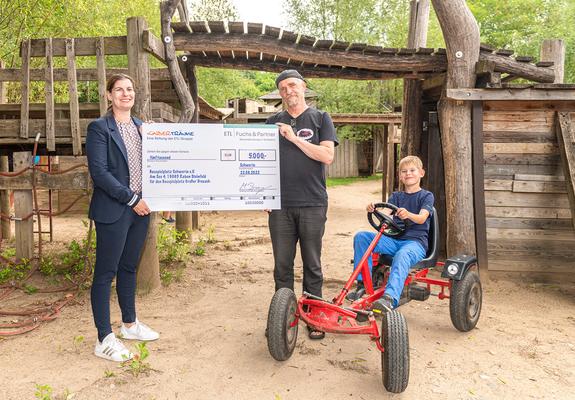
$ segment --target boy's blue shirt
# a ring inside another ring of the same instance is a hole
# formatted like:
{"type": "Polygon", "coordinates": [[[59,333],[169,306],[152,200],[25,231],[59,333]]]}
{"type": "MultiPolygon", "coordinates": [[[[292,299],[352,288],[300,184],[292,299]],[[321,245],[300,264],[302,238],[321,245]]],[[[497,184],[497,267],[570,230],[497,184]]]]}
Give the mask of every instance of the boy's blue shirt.
{"type": "MultiPolygon", "coordinates": [[[[427,253],[428,246],[428,237],[430,226],[430,218],[433,212],[434,200],[434,196],[432,192],[422,189],[414,193],[408,193],[401,191],[392,193],[387,202],[406,209],[410,212],[418,215],[422,209],[426,209],[430,215],[423,224],[417,224],[412,221],[404,235],[399,238],[399,240],[413,240],[419,242],[427,253]]],[[[395,222],[402,226],[403,226],[403,221],[397,217],[394,217],[395,222]]]]}

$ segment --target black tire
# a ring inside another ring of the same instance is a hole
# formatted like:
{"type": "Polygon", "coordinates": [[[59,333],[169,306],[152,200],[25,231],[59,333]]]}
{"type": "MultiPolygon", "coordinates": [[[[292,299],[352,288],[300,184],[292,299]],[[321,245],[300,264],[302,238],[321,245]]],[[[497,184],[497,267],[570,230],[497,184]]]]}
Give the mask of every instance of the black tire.
{"type": "Polygon", "coordinates": [[[295,294],[291,289],[285,288],[280,288],[274,295],[271,302],[268,314],[267,327],[267,339],[269,352],[274,359],[280,361],[286,361],[292,354],[296,344],[298,331],[298,325],[290,327],[294,320],[297,309],[297,299],[295,294]]]}
{"type": "Polygon", "coordinates": [[[452,282],[450,297],[450,315],[452,322],[456,329],[463,332],[467,332],[475,328],[480,316],[482,305],[482,288],[478,273],[474,271],[468,271],[461,280],[452,282]]]}
{"type": "Polygon", "coordinates": [[[386,390],[393,393],[402,393],[407,387],[409,379],[409,368],[410,364],[409,357],[409,339],[407,323],[403,315],[396,310],[383,314],[381,329],[381,342],[385,350],[381,353],[382,365],[382,376],[383,384],[386,390]]]}

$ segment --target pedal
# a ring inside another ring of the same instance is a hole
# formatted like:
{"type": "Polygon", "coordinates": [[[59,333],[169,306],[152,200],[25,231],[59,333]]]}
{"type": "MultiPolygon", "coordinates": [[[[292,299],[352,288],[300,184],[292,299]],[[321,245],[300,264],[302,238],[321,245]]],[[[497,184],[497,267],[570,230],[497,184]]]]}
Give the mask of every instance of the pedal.
{"type": "Polygon", "coordinates": [[[430,294],[430,290],[425,286],[420,286],[416,284],[411,284],[413,285],[409,285],[409,298],[413,300],[420,301],[425,301],[429,298],[430,294]]]}

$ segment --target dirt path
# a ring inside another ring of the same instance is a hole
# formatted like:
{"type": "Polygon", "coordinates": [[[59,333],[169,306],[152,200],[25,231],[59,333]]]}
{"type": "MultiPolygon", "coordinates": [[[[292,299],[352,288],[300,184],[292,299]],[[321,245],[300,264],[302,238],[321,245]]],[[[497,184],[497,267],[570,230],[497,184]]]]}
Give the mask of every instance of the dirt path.
{"type": "MultiPolygon", "coordinates": [[[[269,302],[273,294],[272,257],[264,212],[202,214],[203,235],[211,224],[215,227],[216,244],[208,245],[205,257],[195,257],[185,271],[182,281],[163,288],[149,296],[138,298],[139,318],[161,332],[161,339],[148,345],[153,372],[146,376],[132,377],[112,363],[93,357],[95,334],[87,295],[78,304],[64,308],[60,318],[27,335],[0,341],[0,399],[35,399],[36,384],[50,386],[56,399],[68,390],[73,399],[328,399],[442,398],[451,399],[572,399],[575,392],[575,305],[573,288],[550,285],[531,285],[500,281],[484,282],[484,305],[478,328],[466,334],[457,331],[450,322],[448,302],[433,298],[423,303],[413,302],[400,309],[407,319],[410,335],[411,372],[408,389],[400,396],[385,393],[381,380],[380,353],[366,337],[328,335],[324,341],[309,341],[301,328],[295,353],[287,362],[275,362],[269,354],[264,334],[269,302]]],[[[324,247],[325,294],[328,299],[338,292],[341,283],[349,274],[353,232],[368,227],[363,208],[365,201],[379,198],[379,183],[371,181],[330,189],[330,208],[324,247]]],[[[78,220],[68,219],[56,222],[58,241],[81,236],[84,229],[78,220]]],[[[114,327],[119,327],[120,317],[114,298],[112,318],[114,327]]],[[[20,301],[25,304],[36,301],[37,297],[22,295],[20,301]]],[[[301,283],[301,262],[297,260],[298,287],[301,283]]]]}

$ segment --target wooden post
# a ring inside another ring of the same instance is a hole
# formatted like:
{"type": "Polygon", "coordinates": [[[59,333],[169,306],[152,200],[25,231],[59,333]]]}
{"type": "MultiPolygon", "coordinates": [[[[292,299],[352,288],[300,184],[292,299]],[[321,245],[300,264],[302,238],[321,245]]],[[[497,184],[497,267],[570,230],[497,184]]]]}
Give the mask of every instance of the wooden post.
{"type": "MultiPolygon", "coordinates": [[[[438,107],[446,179],[445,184],[447,204],[447,251],[449,256],[461,253],[476,254],[473,190],[471,142],[471,103],[447,99],[443,91],[438,107]]],[[[475,66],[479,58],[480,43],[479,28],[475,19],[464,0],[432,0],[446,43],[448,66],[446,77],[446,88],[473,88],[475,84],[475,66]]]]}
{"type": "Polygon", "coordinates": [[[386,124],[384,130],[383,141],[382,145],[384,149],[384,153],[382,169],[383,174],[382,185],[382,200],[385,202],[394,190],[395,176],[395,155],[394,136],[396,133],[397,126],[394,124],[386,124]]]}
{"type": "Polygon", "coordinates": [[[46,122],[46,136],[47,150],[53,153],[56,149],[55,128],[55,116],[54,93],[53,55],[52,38],[47,38],[45,47],[46,55],[45,84],[45,98],[46,116],[45,114],[46,122]]]}
{"type": "MultiPolygon", "coordinates": [[[[0,104],[3,104],[7,102],[7,88],[3,81],[0,81],[0,104]]],[[[5,66],[3,61],[1,59],[0,61],[0,69],[3,69],[5,66]]]]}
{"type": "Polygon", "coordinates": [[[438,117],[436,112],[429,112],[428,135],[428,147],[427,145],[428,154],[427,159],[432,161],[428,163],[425,177],[428,183],[426,188],[434,194],[435,200],[435,207],[439,224],[440,235],[439,240],[439,258],[445,258],[446,254],[446,213],[445,182],[444,165],[442,153],[439,151],[441,148],[441,138],[438,123],[438,117]]]}
{"type": "Polygon", "coordinates": [[[573,226],[575,229],[575,135],[573,123],[569,113],[565,112],[561,112],[557,114],[556,123],[556,133],[562,161],[563,169],[565,174],[565,178],[573,226]]]}
{"type": "Polygon", "coordinates": [[[29,39],[22,41],[22,56],[21,79],[21,91],[22,97],[21,102],[20,125],[20,138],[29,138],[29,97],[30,75],[30,63],[31,43],[29,39]]]}
{"type": "MultiPolygon", "coordinates": [[[[6,216],[10,215],[10,200],[9,202],[10,190],[0,190],[0,212],[6,216]]],[[[1,220],[1,234],[2,239],[12,239],[11,223],[9,220],[1,220]]],[[[9,163],[8,156],[0,156],[0,172],[9,172],[9,163]]]]}
{"type": "Polygon", "coordinates": [[[143,33],[148,27],[146,20],[142,17],[132,17],[127,19],[127,45],[128,67],[128,73],[134,80],[136,93],[135,103],[133,109],[134,114],[144,121],[148,121],[152,119],[151,99],[151,89],[150,70],[148,58],[148,52],[144,50],[142,38],[143,33]]]}
{"type": "Polygon", "coordinates": [[[553,83],[563,83],[564,81],[565,48],[565,44],[563,40],[557,39],[547,39],[543,41],[540,51],[540,61],[550,61],[554,63],[553,69],[554,69],[555,78],[553,83]]]}
{"type": "MultiPolygon", "coordinates": [[[[10,215],[10,211],[9,196],[10,192],[7,190],[2,190],[0,193],[0,213],[6,215],[10,215]]],[[[12,234],[11,231],[11,225],[10,221],[1,220],[1,229],[2,239],[11,239],[12,234]]],[[[0,81],[0,104],[3,104],[7,102],[7,93],[6,86],[4,82],[0,81]]],[[[0,156],[0,171],[5,172],[9,172],[8,163],[8,156],[0,156]]],[[[0,59],[0,69],[4,68],[4,62],[0,59]]]]}
{"type": "Polygon", "coordinates": [[[473,101],[472,108],[472,151],[474,202],[475,234],[476,240],[476,254],[480,271],[484,278],[487,278],[488,268],[488,256],[486,216],[485,198],[484,177],[484,154],[483,147],[484,143],[483,136],[483,101],[473,101]]]}
{"type": "Polygon", "coordinates": [[[96,42],[97,75],[98,79],[99,108],[101,116],[105,115],[107,111],[106,83],[105,49],[104,44],[104,38],[100,36],[96,42]]]}
{"type": "MultiPolygon", "coordinates": [[[[404,79],[404,89],[402,111],[401,158],[410,155],[419,155],[421,151],[421,140],[423,120],[422,109],[422,81],[413,79],[404,79]]],[[[410,16],[408,40],[407,47],[412,48],[425,47],[427,40],[427,34],[429,19],[430,4],[429,0],[411,0],[410,5],[410,16]]]]}
{"type": "Polygon", "coordinates": [[[82,154],[82,143],[79,118],[79,102],[78,97],[75,52],[75,39],[71,38],[65,40],[66,46],[66,54],[68,70],[67,72],[68,78],[69,99],[70,109],[70,118],[72,141],[73,151],[73,155],[77,156],[82,154]]]}
{"type": "MultiPolygon", "coordinates": [[[[148,60],[148,53],[144,50],[142,40],[143,31],[147,29],[147,24],[144,18],[140,17],[127,18],[127,38],[128,70],[129,74],[134,80],[135,87],[137,92],[133,109],[133,113],[144,121],[152,120],[150,70],[148,60]]],[[[160,218],[158,212],[153,212],[150,217],[150,223],[138,269],[137,279],[138,291],[146,294],[160,286],[159,269],[159,259],[156,246],[158,225],[160,218]]]]}
{"type": "MultiPolygon", "coordinates": [[[[26,220],[17,220],[33,212],[33,203],[32,190],[27,190],[14,190],[15,227],[15,235],[16,257],[18,260],[24,258],[31,259],[34,251],[33,228],[33,216],[26,220]]],[[[31,165],[32,159],[32,152],[14,152],[14,171],[19,171],[31,165]]]]}

